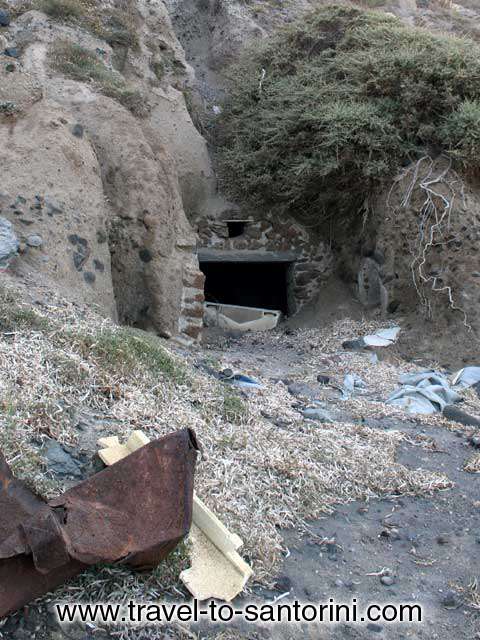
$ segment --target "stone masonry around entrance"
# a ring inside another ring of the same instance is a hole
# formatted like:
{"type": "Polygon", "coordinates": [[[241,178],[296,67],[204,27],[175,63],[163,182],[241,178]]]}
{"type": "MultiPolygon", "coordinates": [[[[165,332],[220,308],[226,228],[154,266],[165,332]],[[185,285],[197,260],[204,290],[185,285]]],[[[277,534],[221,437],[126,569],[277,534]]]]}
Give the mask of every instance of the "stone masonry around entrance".
{"type": "Polygon", "coordinates": [[[280,252],[288,252],[292,254],[292,267],[289,277],[289,306],[292,313],[296,312],[316,295],[322,285],[332,274],[334,261],[333,254],[328,244],[315,238],[307,229],[289,217],[270,214],[242,219],[241,215],[225,212],[221,219],[208,216],[197,219],[194,225],[199,237],[199,249],[211,249],[236,252],[247,251],[280,252]],[[229,223],[235,222],[236,232],[243,231],[235,237],[230,237],[229,223]],[[238,226],[238,222],[244,222],[243,228],[238,226]]]}

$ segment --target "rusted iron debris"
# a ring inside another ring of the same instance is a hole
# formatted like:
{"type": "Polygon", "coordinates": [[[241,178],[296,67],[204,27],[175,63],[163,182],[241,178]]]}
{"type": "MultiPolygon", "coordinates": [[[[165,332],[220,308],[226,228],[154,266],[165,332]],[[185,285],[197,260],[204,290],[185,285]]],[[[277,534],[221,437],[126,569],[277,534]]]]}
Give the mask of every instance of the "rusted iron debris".
{"type": "Polygon", "coordinates": [[[81,572],[89,565],[119,562],[138,569],[151,569],[164,559],[187,534],[191,526],[195,464],[198,448],[194,431],[184,429],[154,441],[47,503],[36,495],[22,482],[15,479],[4,457],[0,453],[0,619],[44,594],[81,572]]]}

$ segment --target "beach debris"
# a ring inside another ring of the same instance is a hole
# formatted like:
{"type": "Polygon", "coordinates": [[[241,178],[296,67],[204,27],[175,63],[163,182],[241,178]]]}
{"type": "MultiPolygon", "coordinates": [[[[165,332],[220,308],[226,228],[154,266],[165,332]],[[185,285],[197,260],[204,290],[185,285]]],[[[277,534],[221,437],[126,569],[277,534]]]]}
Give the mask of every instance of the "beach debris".
{"type": "MultiPolygon", "coordinates": [[[[180,578],[192,595],[199,600],[214,598],[221,600],[230,601],[240,593],[253,573],[251,568],[238,553],[244,542],[235,533],[231,533],[207,506],[194,494],[193,501],[192,524],[189,537],[190,547],[191,567],[180,574],[180,578]]],[[[105,448],[99,451],[99,455],[106,464],[113,464],[132,451],[144,446],[150,441],[142,431],[135,431],[123,446],[117,437],[99,439],[98,444],[105,448]]]]}
{"type": "Polygon", "coordinates": [[[140,569],[152,569],[171,552],[190,530],[192,516],[194,471],[198,448],[194,432],[184,429],[153,441],[47,503],[35,494],[22,482],[15,479],[5,459],[0,454],[0,619],[55,588],[90,565],[116,562],[140,569]]]}
{"type": "Polygon", "coordinates": [[[230,383],[241,388],[262,388],[263,386],[259,381],[249,376],[235,372],[231,369],[227,368],[220,371],[217,371],[205,363],[196,363],[196,368],[200,369],[219,380],[226,383],[230,383]]]}
{"type": "Polygon", "coordinates": [[[462,400],[462,396],[457,391],[474,386],[480,381],[480,367],[472,366],[463,369],[454,374],[450,381],[446,374],[433,370],[401,375],[399,379],[401,388],[395,392],[387,399],[386,403],[400,407],[413,414],[431,414],[442,411],[445,417],[468,426],[479,426],[480,420],[465,413],[452,405],[462,400]]]}
{"type": "Polygon", "coordinates": [[[344,379],[342,391],[345,399],[349,397],[358,389],[366,389],[367,385],[360,377],[355,374],[347,374],[344,379]]]}
{"type": "Polygon", "coordinates": [[[401,329],[397,325],[386,329],[380,330],[372,334],[363,337],[363,341],[367,346],[378,347],[385,347],[390,345],[396,342],[399,333],[401,329]]]}
{"type": "Polygon", "coordinates": [[[347,340],[342,343],[343,348],[347,350],[359,351],[360,350],[371,347],[386,347],[395,343],[401,329],[397,326],[379,330],[372,334],[367,335],[363,337],[351,340],[347,340]]]}
{"type": "Polygon", "coordinates": [[[480,382],[480,366],[470,366],[460,370],[453,376],[452,380],[452,384],[457,386],[464,387],[470,387],[475,385],[480,382]]]}
{"type": "Polygon", "coordinates": [[[263,385],[255,379],[245,375],[241,374],[235,374],[230,380],[233,385],[243,388],[262,388],[263,385]]]}
{"type": "Polygon", "coordinates": [[[195,599],[202,600],[213,598],[229,602],[242,592],[247,582],[253,573],[252,569],[239,554],[238,550],[243,546],[243,542],[236,533],[231,533],[207,506],[195,495],[193,509],[193,522],[189,538],[191,545],[191,567],[180,574],[180,578],[195,599]]]}
{"type": "Polygon", "coordinates": [[[98,441],[98,445],[102,447],[97,453],[105,465],[109,466],[119,461],[150,442],[150,440],[141,430],[136,430],[131,435],[125,444],[120,444],[118,436],[100,438],[98,441]]]}
{"type": "Polygon", "coordinates": [[[422,372],[402,375],[399,379],[401,386],[400,390],[394,392],[385,403],[403,408],[409,413],[414,414],[432,414],[444,410],[446,406],[461,401],[461,396],[451,388],[448,379],[442,373],[432,370],[422,372]]]}

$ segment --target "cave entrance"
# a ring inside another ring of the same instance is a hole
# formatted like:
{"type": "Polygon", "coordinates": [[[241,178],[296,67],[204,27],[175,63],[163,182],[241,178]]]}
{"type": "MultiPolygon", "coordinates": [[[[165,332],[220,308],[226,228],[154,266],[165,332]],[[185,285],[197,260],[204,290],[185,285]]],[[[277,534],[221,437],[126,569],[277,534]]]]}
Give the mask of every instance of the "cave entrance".
{"type": "Polygon", "coordinates": [[[221,259],[215,259],[209,260],[207,256],[200,255],[200,268],[206,277],[205,288],[205,300],[212,303],[252,307],[264,309],[279,310],[287,317],[292,310],[292,306],[289,294],[293,261],[286,259],[277,259],[273,256],[263,255],[261,260],[259,255],[246,256],[235,260],[226,255],[221,259]]]}

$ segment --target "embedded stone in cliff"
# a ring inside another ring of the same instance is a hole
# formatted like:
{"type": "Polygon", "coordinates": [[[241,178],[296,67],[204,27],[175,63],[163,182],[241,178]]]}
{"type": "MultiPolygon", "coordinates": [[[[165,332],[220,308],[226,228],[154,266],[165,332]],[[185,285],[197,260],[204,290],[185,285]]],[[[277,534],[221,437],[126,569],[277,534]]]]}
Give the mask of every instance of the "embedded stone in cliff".
{"type": "Polygon", "coordinates": [[[11,17],[10,19],[10,14],[8,11],[0,9],[0,26],[3,27],[7,27],[10,25],[11,17]]]}
{"type": "Polygon", "coordinates": [[[364,259],[358,274],[358,291],[360,300],[363,305],[373,307],[382,304],[383,297],[382,294],[382,283],[379,264],[374,260],[368,257],[364,259]]]}
{"type": "Polygon", "coordinates": [[[43,240],[41,236],[36,234],[34,234],[27,237],[26,242],[29,247],[38,248],[42,246],[43,242],[43,240]]]}
{"type": "Polygon", "coordinates": [[[77,123],[77,124],[74,125],[72,129],[72,133],[75,137],[79,138],[83,138],[84,133],[84,129],[83,125],[77,123]]]}
{"type": "Polygon", "coordinates": [[[7,269],[12,259],[18,252],[19,246],[19,242],[15,233],[14,228],[11,222],[0,216],[0,269],[7,269]]]}
{"type": "Polygon", "coordinates": [[[139,256],[142,262],[146,263],[151,262],[152,258],[152,255],[149,249],[145,248],[141,248],[139,252],[139,256]]]}

